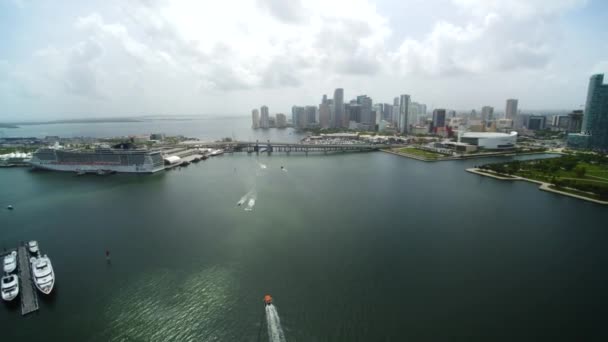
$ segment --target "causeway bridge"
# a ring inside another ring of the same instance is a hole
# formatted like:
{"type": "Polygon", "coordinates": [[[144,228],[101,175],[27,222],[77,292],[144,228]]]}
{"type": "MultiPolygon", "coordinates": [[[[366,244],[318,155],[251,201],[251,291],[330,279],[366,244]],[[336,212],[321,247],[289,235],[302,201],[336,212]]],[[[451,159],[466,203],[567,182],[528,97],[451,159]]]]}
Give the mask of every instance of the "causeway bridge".
{"type": "Polygon", "coordinates": [[[306,153],[311,152],[362,152],[378,150],[389,147],[394,147],[397,145],[346,142],[344,143],[302,143],[298,142],[244,141],[214,142],[189,141],[181,144],[191,147],[221,148],[229,152],[265,153],[280,152],[290,153],[291,152],[302,152],[306,153]]]}

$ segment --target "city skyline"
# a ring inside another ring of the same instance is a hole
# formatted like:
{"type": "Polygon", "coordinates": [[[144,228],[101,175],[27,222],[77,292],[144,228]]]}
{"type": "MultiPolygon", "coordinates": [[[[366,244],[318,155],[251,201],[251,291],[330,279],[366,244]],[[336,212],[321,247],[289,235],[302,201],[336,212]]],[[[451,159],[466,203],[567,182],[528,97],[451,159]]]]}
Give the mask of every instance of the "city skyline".
{"type": "Polygon", "coordinates": [[[583,106],[588,75],[608,71],[608,47],[602,43],[608,29],[603,24],[608,16],[608,5],[600,0],[512,1],[490,2],[478,0],[433,0],[423,3],[409,1],[371,0],[325,2],[310,0],[286,3],[269,0],[254,0],[210,5],[198,2],[135,1],[131,2],[97,1],[58,4],[14,0],[0,2],[0,100],[2,121],[11,121],[143,115],[242,115],[249,112],[253,103],[264,103],[278,112],[287,113],[293,103],[318,104],[318,89],[347,89],[346,97],[361,94],[389,103],[394,94],[408,94],[430,108],[468,110],[486,105],[501,111],[506,98],[517,98],[524,110],[578,110],[583,106]]]}

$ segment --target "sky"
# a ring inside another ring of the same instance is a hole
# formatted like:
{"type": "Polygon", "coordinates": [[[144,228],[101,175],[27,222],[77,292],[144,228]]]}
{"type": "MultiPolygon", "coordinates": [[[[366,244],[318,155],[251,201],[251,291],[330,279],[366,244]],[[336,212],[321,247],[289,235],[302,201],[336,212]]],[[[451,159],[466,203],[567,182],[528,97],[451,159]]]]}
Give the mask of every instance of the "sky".
{"type": "Polygon", "coordinates": [[[324,93],[331,98],[336,87],[344,88],[346,101],[364,93],[376,102],[389,103],[399,94],[410,94],[413,101],[427,104],[429,109],[479,110],[484,105],[494,106],[496,111],[504,111],[506,98],[518,98],[520,110],[579,109],[585,101],[587,84],[591,74],[608,72],[608,2],[601,0],[228,0],[219,1],[154,0],[0,0],[0,121],[148,115],[249,115],[252,109],[268,104],[271,113],[290,113],[292,105],[318,105],[324,93]]]}

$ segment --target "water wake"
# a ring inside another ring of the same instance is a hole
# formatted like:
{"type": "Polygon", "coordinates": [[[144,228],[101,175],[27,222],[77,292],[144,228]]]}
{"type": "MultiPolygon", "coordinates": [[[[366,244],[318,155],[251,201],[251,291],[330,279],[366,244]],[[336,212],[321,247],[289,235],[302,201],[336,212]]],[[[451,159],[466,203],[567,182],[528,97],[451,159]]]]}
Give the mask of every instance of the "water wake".
{"type": "Polygon", "coordinates": [[[277,311],[274,305],[271,304],[266,306],[266,316],[268,333],[270,342],[285,342],[286,340],[281,325],[279,316],[277,311]]]}

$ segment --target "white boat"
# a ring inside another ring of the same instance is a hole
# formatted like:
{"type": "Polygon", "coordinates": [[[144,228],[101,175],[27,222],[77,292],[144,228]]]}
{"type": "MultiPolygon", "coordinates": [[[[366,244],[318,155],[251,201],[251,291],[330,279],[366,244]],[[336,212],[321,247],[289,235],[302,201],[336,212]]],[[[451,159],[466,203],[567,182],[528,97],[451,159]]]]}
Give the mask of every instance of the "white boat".
{"type": "Polygon", "coordinates": [[[11,273],[16,269],[17,261],[17,253],[16,251],[12,251],[12,252],[4,257],[4,261],[3,268],[5,273],[11,273]]]}
{"type": "Polygon", "coordinates": [[[28,248],[31,253],[36,254],[39,252],[38,244],[37,241],[33,240],[28,242],[28,248]]]}
{"type": "Polygon", "coordinates": [[[46,294],[50,294],[53,288],[55,280],[54,273],[51,262],[47,255],[39,257],[33,257],[30,259],[33,278],[33,280],[36,286],[42,293],[46,294]]]}
{"type": "Polygon", "coordinates": [[[216,156],[220,155],[224,153],[224,150],[220,149],[214,149],[216,150],[212,150],[210,154],[212,156],[216,156]]]}
{"type": "Polygon", "coordinates": [[[247,206],[245,209],[247,211],[252,211],[255,204],[255,200],[256,199],[252,198],[250,199],[249,200],[247,206]]]}
{"type": "Polygon", "coordinates": [[[19,281],[17,275],[7,275],[1,278],[1,286],[0,290],[1,294],[3,300],[7,301],[11,301],[17,297],[19,293],[19,281]]]}

